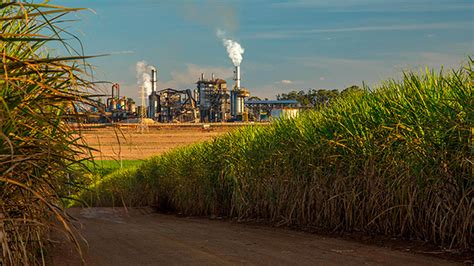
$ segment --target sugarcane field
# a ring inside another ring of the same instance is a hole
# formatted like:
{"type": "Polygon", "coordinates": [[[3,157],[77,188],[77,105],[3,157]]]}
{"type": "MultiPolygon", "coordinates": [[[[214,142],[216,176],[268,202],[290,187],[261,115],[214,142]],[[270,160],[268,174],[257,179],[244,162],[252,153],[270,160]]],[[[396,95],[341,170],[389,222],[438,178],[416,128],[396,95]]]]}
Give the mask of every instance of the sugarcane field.
{"type": "Polygon", "coordinates": [[[0,3],[0,127],[0,265],[474,265],[474,31],[474,3],[467,0],[320,1],[316,0],[149,1],[5,0],[0,3]]]}

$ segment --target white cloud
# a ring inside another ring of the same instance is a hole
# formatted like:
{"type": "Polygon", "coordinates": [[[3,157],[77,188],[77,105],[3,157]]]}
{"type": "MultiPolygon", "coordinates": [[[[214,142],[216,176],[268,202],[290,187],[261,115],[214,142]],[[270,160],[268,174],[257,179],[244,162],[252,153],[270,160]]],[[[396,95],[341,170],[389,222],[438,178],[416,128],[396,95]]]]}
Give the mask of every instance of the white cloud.
{"type": "Polygon", "coordinates": [[[289,85],[300,85],[304,82],[297,80],[293,80],[285,79],[283,80],[282,80],[274,82],[274,84],[289,85]]]}
{"type": "Polygon", "coordinates": [[[133,54],[136,52],[132,50],[124,50],[122,51],[116,51],[110,52],[107,54],[114,55],[129,54],[133,54]]]}
{"type": "Polygon", "coordinates": [[[319,79],[320,81],[324,81],[326,78],[323,76],[322,75],[319,79]]]}
{"type": "Polygon", "coordinates": [[[439,23],[402,24],[396,25],[377,25],[353,27],[337,28],[329,28],[292,30],[271,32],[259,32],[245,37],[248,39],[286,39],[298,37],[303,37],[314,34],[327,33],[361,32],[382,31],[382,32],[393,31],[406,31],[429,30],[463,29],[472,27],[472,21],[467,22],[439,23]]]}
{"type": "Polygon", "coordinates": [[[406,0],[392,0],[388,3],[384,1],[376,0],[290,0],[271,4],[271,8],[313,8],[324,9],[325,11],[342,12],[423,12],[446,11],[455,11],[460,10],[473,9],[473,5],[467,1],[465,3],[446,0],[447,1],[420,0],[416,1],[406,0]]]}

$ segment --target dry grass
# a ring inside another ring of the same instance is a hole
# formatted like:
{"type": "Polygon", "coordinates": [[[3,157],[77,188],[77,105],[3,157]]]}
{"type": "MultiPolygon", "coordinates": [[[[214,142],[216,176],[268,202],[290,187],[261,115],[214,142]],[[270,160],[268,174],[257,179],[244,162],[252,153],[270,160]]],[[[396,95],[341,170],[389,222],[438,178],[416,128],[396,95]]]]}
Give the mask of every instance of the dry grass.
{"type": "Polygon", "coordinates": [[[64,36],[71,37],[61,27],[62,17],[70,12],[79,10],[43,4],[31,4],[3,1],[0,5],[0,54],[1,58],[0,69],[0,171],[0,265],[16,265],[45,264],[44,251],[47,244],[46,237],[50,230],[63,230],[73,242],[75,237],[68,223],[68,218],[63,209],[62,199],[78,180],[71,173],[72,165],[76,163],[75,159],[84,151],[81,141],[75,138],[73,132],[64,122],[64,116],[67,108],[78,103],[89,103],[88,96],[84,91],[93,86],[87,80],[85,57],[75,52],[69,44],[63,41],[64,36]],[[71,54],[66,57],[61,57],[50,54],[46,47],[54,42],[70,50],[71,54]]]}

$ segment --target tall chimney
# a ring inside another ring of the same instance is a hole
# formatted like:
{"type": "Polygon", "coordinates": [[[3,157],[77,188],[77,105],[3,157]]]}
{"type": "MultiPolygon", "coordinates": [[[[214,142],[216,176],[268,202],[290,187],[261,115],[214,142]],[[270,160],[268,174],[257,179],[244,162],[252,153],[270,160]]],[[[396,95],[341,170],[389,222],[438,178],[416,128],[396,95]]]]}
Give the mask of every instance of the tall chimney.
{"type": "Polygon", "coordinates": [[[156,70],[154,69],[150,70],[152,71],[151,84],[152,82],[151,86],[152,84],[152,94],[155,90],[156,76],[156,70]]]}
{"type": "Polygon", "coordinates": [[[234,75],[235,73],[234,81],[235,79],[236,89],[240,90],[240,80],[241,82],[240,73],[240,66],[236,66],[235,68],[234,75]]]}

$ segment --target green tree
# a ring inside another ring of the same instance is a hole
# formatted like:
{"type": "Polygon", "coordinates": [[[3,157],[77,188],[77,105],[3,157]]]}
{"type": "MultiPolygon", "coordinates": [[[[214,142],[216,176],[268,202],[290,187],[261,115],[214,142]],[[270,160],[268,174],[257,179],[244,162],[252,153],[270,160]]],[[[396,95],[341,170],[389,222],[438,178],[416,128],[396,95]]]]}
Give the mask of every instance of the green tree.
{"type": "Polygon", "coordinates": [[[260,100],[262,99],[256,96],[252,96],[248,98],[249,101],[260,100]]]}
{"type": "Polygon", "coordinates": [[[303,107],[318,108],[329,105],[332,101],[340,96],[339,90],[335,89],[330,90],[326,89],[309,89],[306,91],[302,90],[298,91],[291,91],[287,93],[277,94],[277,100],[297,100],[299,104],[303,107]]]}
{"type": "Polygon", "coordinates": [[[341,92],[341,96],[347,95],[347,94],[355,92],[363,92],[364,90],[358,86],[357,85],[353,85],[349,87],[348,87],[341,92]]]}

